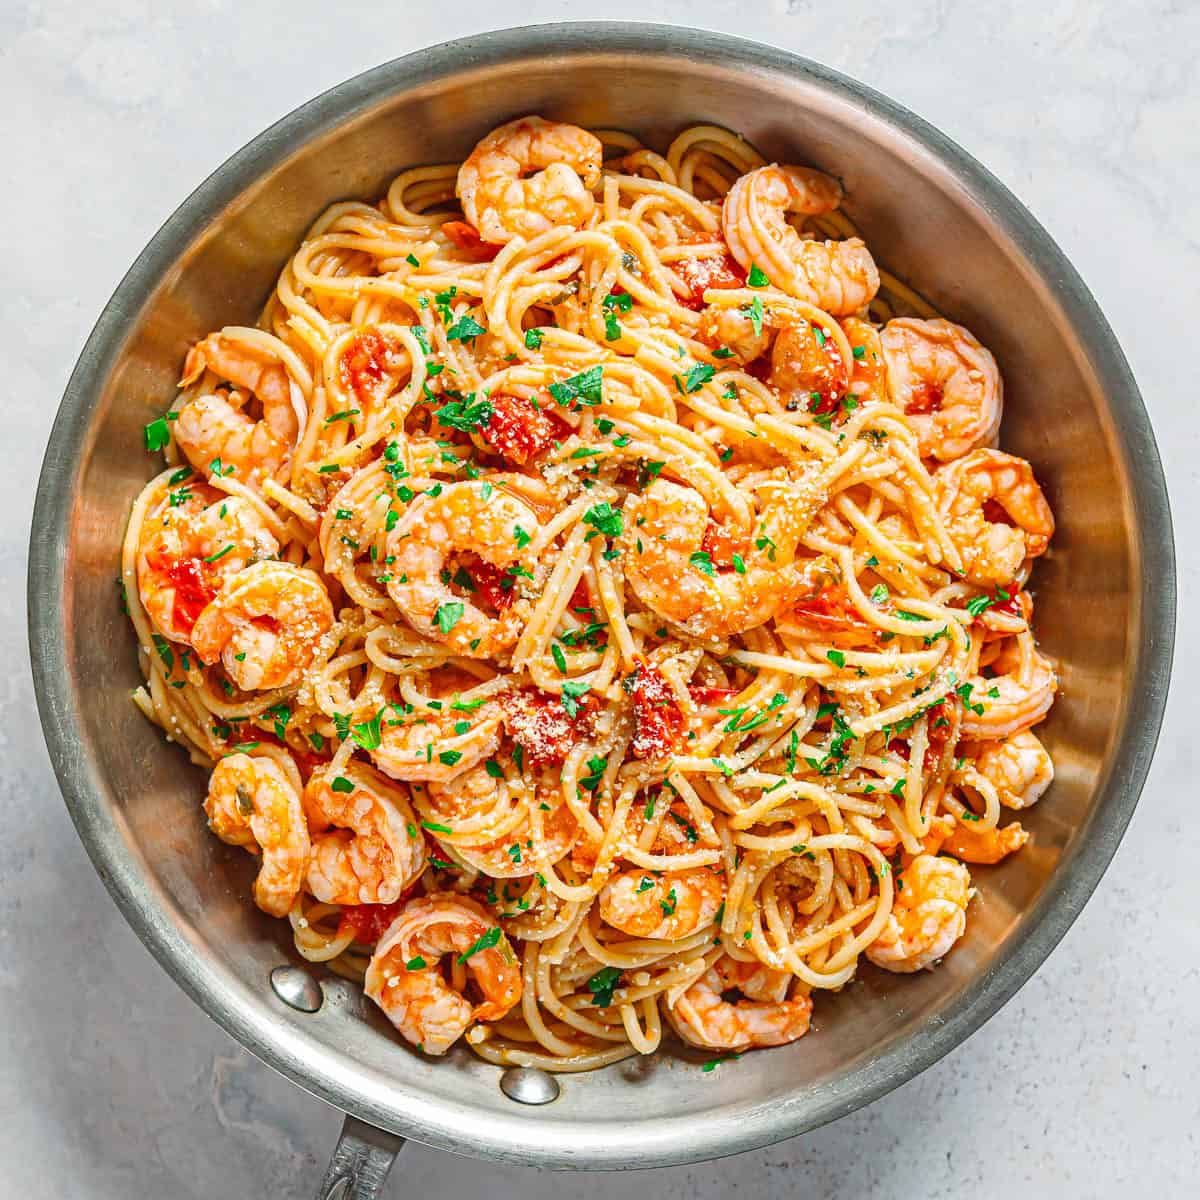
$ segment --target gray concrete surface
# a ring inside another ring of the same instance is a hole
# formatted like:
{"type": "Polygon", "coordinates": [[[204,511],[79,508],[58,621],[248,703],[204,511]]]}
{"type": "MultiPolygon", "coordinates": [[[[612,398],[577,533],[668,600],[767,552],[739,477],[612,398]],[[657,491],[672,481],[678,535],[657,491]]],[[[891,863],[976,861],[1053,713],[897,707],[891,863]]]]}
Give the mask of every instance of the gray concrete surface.
{"type": "Polygon", "coordinates": [[[1131,358],[1159,434],[1178,524],[1182,604],[1173,702],[1149,785],[1125,843],[1087,911],[1031,983],[975,1037],[927,1073],[873,1106],[815,1134],[718,1164],[631,1176],[560,1176],[480,1164],[411,1146],[395,1173],[391,1194],[445,1200],[589,1200],[634,1194],[703,1200],[718,1196],[1039,1198],[1197,1195],[1200,1111],[1200,830],[1191,671],[1200,669],[1200,635],[1190,625],[1200,546],[1195,318],[1200,309],[1200,4],[1183,0],[1015,0],[1011,3],[778,0],[612,0],[601,8],[567,0],[456,0],[456,4],[97,0],[0,3],[0,139],[6,175],[0,194],[0,414],[0,659],[6,666],[0,694],[0,1066],[0,1195],[44,1198],[309,1197],[336,1135],[337,1115],[252,1060],[182,995],[128,930],[85,860],[53,782],[37,725],[25,647],[24,576],[28,525],[38,464],[59,395],[87,331],[127,265],[178,201],[233,149],[309,96],[378,61],[450,36],[506,24],[583,17],[654,18],[723,29],[795,49],[869,82],[933,121],[999,174],[1047,225],[1095,291],[1131,358]]]}

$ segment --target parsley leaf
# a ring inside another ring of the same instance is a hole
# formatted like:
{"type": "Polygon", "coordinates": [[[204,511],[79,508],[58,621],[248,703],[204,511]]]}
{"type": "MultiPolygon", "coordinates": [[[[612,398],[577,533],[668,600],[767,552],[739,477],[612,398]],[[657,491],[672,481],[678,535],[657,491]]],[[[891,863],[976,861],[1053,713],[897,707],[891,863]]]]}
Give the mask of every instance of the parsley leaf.
{"type": "Polygon", "coordinates": [[[715,375],[715,368],[708,364],[695,364],[682,380],[678,375],[674,376],[677,386],[682,393],[689,394],[696,392],[715,375]]]}
{"type": "Polygon", "coordinates": [[[569,717],[573,718],[577,715],[579,707],[578,700],[590,691],[590,683],[569,680],[564,682],[561,697],[563,707],[569,717]]]}
{"type": "Polygon", "coordinates": [[[494,947],[498,944],[502,935],[501,930],[498,926],[494,926],[481,935],[473,945],[458,957],[457,962],[464,965],[471,957],[480,952],[494,947]]]}
{"type": "Polygon", "coordinates": [[[163,449],[168,443],[170,439],[170,430],[166,419],[161,417],[145,425],[144,430],[144,442],[146,450],[150,452],[156,452],[163,449]]]}
{"type": "Polygon", "coordinates": [[[965,605],[965,609],[972,617],[977,619],[988,609],[1009,599],[1008,593],[1001,589],[995,597],[984,595],[976,596],[965,605]]]}
{"type": "Polygon", "coordinates": [[[353,725],[351,729],[351,735],[354,741],[365,750],[375,750],[381,745],[381,720],[384,709],[382,707],[374,716],[367,721],[353,725]]]}
{"type": "Polygon", "coordinates": [[[446,335],[448,341],[458,341],[466,343],[487,332],[486,327],[480,324],[468,315],[464,314],[461,318],[448,328],[446,335]]]}
{"type": "Polygon", "coordinates": [[[617,537],[623,532],[623,517],[621,512],[613,507],[609,502],[605,501],[590,507],[583,515],[583,523],[594,527],[594,532],[589,532],[586,541],[599,534],[610,537],[617,537]]]}
{"type": "Polygon", "coordinates": [[[593,1006],[604,1008],[610,1006],[613,1001],[613,994],[622,972],[618,967],[606,966],[589,978],[587,982],[588,989],[593,995],[593,1006]]]}
{"type": "Polygon", "coordinates": [[[760,297],[755,297],[749,305],[743,306],[742,310],[746,313],[750,320],[756,336],[761,335],[762,331],[764,316],[764,310],[760,297]]]}
{"type": "Polygon", "coordinates": [[[440,424],[463,432],[470,433],[482,428],[490,421],[494,410],[492,404],[486,400],[471,402],[473,397],[469,396],[463,400],[450,402],[435,411],[434,415],[440,424]]]}
{"type": "Polygon", "coordinates": [[[464,604],[455,600],[438,605],[435,615],[435,624],[443,634],[448,634],[460,620],[464,613],[464,604]]]}
{"type": "Polygon", "coordinates": [[[603,367],[598,364],[578,374],[560,382],[552,383],[549,387],[549,392],[559,405],[566,407],[575,402],[584,405],[599,405],[602,401],[602,389],[603,367]]]}

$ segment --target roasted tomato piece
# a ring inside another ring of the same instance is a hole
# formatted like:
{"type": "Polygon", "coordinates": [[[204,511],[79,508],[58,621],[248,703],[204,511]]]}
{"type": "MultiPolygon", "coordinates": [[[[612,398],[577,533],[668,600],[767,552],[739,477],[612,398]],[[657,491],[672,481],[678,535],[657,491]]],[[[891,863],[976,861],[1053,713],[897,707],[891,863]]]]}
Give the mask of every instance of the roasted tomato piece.
{"type": "Polygon", "coordinates": [[[407,900],[406,894],[394,902],[387,904],[369,904],[345,906],[340,916],[339,935],[353,929],[355,942],[365,945],[374,944],[378,942],[399,914],[407,900]]]}
{"type": "MultiPolygon", "coordinates": [[[[679,299],[681,304],[697,312],[704,307],[703,296],[705,291],[711,289],[731,289],[745,287],[745,273],[727,250],[715,255],[683,257],[672,263],[671,267],[687,288],[687,294],[679,299]]],[[[707,243],[721,239],[718,234],[700,233],[687,240],[692,243],[707,243]]]]}
{"type": "Polygon", "coordinates": [[[875,642],[877,630],[862,618],[852,604],[844,587],[836,584],[828,584],[810,597],[803,597],[793,603],[786,621],[780,623],[802,631],[810,631],[815,636],[826,636],[838,645],[859,646],[875,642]]]}
{"type": "Polygon", "coordinates": [[[525,764],[532,767],[560,765],[573,747],[592,733],[598,704],[593,697],[586,695],[573,699],[573,712],[569,711],[562,697],[531,688],[517,690],[510,696],[504,720],[508,733],[523,750],[525,764]]]}
{"type": "Polygon", "coordinates": [[[579,610],[593,611],[590,593],[585,578],[581,576],[576,585],[569,604],[569,609],[577,615],[587,615],[586,611],[581,614],[579,610]]]}
{"type": "Polygon", "coordinates": [[[910,397],[905,405],[905,412],[909,414],[926,414],[941,410],[943,398],[942,389],[930,381],[922,381],[913,387],[910,397]]]}
{"type": "Polygon", "coordinates": [[[163,573],[171,582],[175,589],[174,608],[174,622],[179,631],[185,633],[189,632],[203,610],[215,596],[218,590],[213,577],[214,573],[201,558],[191,557],[180,559],[172,559],[165,555],[151,553],[147,558],[149,566],[154,570],[163,573]]]}
{"type": "Polygon", "coordinates": [[[454,220],[442,224],[441,229],[455,247],[479,261],[492,261],[503,247],[485,242],[474,227],[463,221],[454,220]]]}
{"type": "MultiPolygon", "coordinates": [[[[957,736],[960,720],[961,709],[956,698],[949,695],[927,710],[927,745],[922,767],[927,773],[935,768],[947,743],[957,736]]],[[[907,759],[910,751],[910,742],[896,736],[889,741],[889,750],[907,759]]]]}
{"type": "Polygon", "coordinates": [[[665,678],[658,669],[643,662],[622,683],[632,698],[635,728],[630,750],[635,757],[645,759],[661,758],[672,752],[684,732],[685,718],[673,691],[665,678]]]}
{"type": "Polygon", "coordinates": [[[947,696],[927,711],[928,725],[928,739],[929,751],[936,757],[940,756],[942,750],[946,744],[957,736],[961,710],[956,698],[947,696]]]}
{"type": "Polygon", "coordinates": [[[491,395],[492,414],[482,431],[483,438],[492,449],[517,466],[523,466],[544,452],[556,441],[561,441],[570,431],[568,426],[544,405],[535,405],[531,400],[502,394],[491,395]]]}
{"type": "Polygon", "coordinates": [[[394,340],[373,329],[367,329],[355,336],[342,354],[338,366],[339,378],[344,389],[353,393],[360,402],[368,402],[376,395],[385,378],[401,366],[402,350],[394,340]]]}
{"type": "Polygon", "coordinates": [[[465,569],[473,584],[475,596],[496,612],[504,612],[512,603],[515,596],[515,577],[485,560],[478,559],[465,569]]]}
{"type": "Polygon", "coordinates": [[[701,544],[701,550],[709,555],[710,560],[714,567],[725,569],[733,569],[733,558],[735,554],[745,557],[748,551],[748,542],[744,537],[731,533],[723,526],[710,519],[706,525],[701,544]]]}

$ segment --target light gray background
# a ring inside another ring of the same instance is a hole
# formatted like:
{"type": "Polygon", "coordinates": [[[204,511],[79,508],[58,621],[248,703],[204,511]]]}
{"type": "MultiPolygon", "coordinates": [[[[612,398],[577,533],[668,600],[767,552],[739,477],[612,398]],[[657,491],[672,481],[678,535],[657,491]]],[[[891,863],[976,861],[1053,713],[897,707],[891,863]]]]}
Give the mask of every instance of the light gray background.
{"type": "Polygon", "coordinates": [[[500,25],[603,16],[700,24],[782,45],[861,78],[933,121],[996,172],[1050,229],[1095,292],[1129,355],[1159,435],[1178,527],[1182,605],[1173,702],[1143,802],[1114,864],[1082,918],[1022,993],[966,1044],[921,1077],[868,1109],[802,1139],[719,1163],[632,1176],[558,1175],[483,1164],[410,1146],[393,1176],[392,1194],[440,1200],[715,1196],[824,1197],[1102,1197],[1195,1195],[1200,1117],[1200,830],[1193,674],[1200,666],[1200,637],[1188,621],[1200,545],[1196,371],[1200,283],[1200,2],[1156,0],[901,0],[689,0],[592,3],[527,0],[240,3],[235,0],[48,0],[44,4],[0,0],[0,144],[8,176],[0,194],[0,349],[4,383],[0,452],[0,728],[0,1194],[44,1198],[309,1197],[336,1134],[338,1115],[252,1060],[185,998],[129,931],[89,866],[60,801],[38,730],[25,648],[24,576],[28,526],[38,464],[58,399],[83,339],[124,270],[175,205],[229,153],[302,101],[358,71],[437,40],[500,25]]]}

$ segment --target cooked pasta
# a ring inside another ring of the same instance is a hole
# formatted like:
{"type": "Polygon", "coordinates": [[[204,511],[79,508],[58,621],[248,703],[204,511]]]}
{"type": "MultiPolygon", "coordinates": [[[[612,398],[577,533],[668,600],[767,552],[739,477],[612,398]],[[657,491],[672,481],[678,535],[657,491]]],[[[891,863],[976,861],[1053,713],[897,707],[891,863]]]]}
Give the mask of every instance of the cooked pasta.
{"type": "Polygon", "coordinates": [[[843,988],[867,960],[896,973],[935,965],[964,933],[973,886],[967,865],[995,863],[1029,838],[1003,811],[1032,805],[1052,780],[1051,760],[1033,732],[1057,691],[1055,668],[1034,644],[1028,571],[1052,537],[1054,520],[1028,463],[996,449],[1003,385],[989,351],[880,269],[843,211],[840,183],[812,168],[767,164],[745,140],[712,125],[685,129],[662,155],[627,134],[527,118],[493,130],[462,164],[404,170],[376,203],[338,202],[317,220],[284,269],[256,327],[226,326],[193,346],[169,412],[146,427],[146,447],[168,461],[134,503],[123,550],[124,591],[146,678],[134,701],[212,775],[204,810],[215,834],[260,856],[255,902],[291,923],[299,955],[360,982],[408,1042],[437,1055],[461,1039],[486,1060],[571,1072],[654,1051],[668,1033],[717,1054],[794,1041],[808,1031],[814,993],[843,988]]]}

